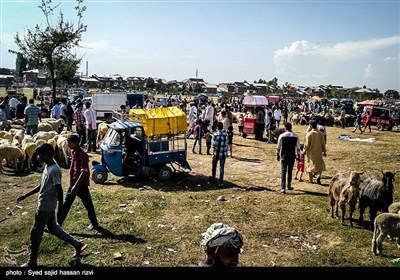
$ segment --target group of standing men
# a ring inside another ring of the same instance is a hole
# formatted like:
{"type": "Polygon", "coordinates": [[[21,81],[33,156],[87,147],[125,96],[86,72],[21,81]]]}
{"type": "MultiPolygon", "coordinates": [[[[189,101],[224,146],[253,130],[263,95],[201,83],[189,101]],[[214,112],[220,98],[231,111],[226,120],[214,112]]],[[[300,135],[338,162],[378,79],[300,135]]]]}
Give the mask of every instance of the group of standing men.
{"type": "MultiPolygon", "coordinates": [[[[304,146],[304,151],[306,158],[306,171],[309,177],[309,183],[314,183],[314,177],[316,177],[316,183],[321,185],[321,173],[326,170],[325,163],[323,157],[326,157],[326,138],[322,132],[318,128],[317,120],[311,120],[309,123],[309,129],[306,135],[304,146]]],[[[286,121],[285,126],[285,132],[279,136],[277,144],[277,160],[281,162],[281,192],[286,194],[286,188],[289,190],[293,190],[292,181],[292,174],[294,165],[296,160],[300,160],[300,141],[298,135],[292,132],[292,124],[286,121]]]]}

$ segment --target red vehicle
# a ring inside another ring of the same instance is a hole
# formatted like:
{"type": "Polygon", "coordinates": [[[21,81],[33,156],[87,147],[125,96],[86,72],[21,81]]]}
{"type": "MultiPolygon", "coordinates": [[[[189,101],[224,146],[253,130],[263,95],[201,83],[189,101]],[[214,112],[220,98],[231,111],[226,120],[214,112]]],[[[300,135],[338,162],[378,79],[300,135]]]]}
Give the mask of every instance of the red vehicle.
{"type": "Polygon", "coordinates": [[[393,109],[384,107],[369,106],[365,106],[364,111],[365,115],[368,111],[371,116],[371,125],[376,125],[377,129],[381,131],[386,130],[390,131],[392,130],[394,126],[396,126],[400,124],[400,120],[399,118],[394,116],[393,111],[393,109]]]}
{"type": "Polygon", "coordinates": [[[268,103],[268,99],[264,96],[249,95],[245,96],[242,102],[245,114],[244,121],[244,126],[243,137],[245,138],[249,134],[255,134],[255,128],[256,114],[255,116],[256,111],[256,107],[264,107],[269,104],[268,103]]]}

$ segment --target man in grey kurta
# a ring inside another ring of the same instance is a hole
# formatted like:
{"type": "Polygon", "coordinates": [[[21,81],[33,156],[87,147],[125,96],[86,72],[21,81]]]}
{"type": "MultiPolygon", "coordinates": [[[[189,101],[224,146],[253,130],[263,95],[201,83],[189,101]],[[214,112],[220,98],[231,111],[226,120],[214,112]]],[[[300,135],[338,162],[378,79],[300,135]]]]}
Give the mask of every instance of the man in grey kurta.
{"type": "Polygon", "coordinates": [[[306,155],[306,171],[309,175],[309,182],[313,184],[313,177],[316,176],[317,178],[317,183],[321,185],[321,177],[322,171],[325,171],[326,169],[325,163],[323,157],[324,155],[326,158],[326,147],[325,143],[324,136],[317,128],[317,123],[315,120],[311,120],[309,124],[312,129],[306,134],[306,138],[304,148],[306,155]]]}

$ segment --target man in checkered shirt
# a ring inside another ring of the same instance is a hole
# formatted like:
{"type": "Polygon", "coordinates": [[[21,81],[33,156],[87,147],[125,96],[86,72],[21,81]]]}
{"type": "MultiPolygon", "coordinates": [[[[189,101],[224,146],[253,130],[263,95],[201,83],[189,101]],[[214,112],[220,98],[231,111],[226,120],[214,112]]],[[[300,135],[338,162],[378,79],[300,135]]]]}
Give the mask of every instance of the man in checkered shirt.
{"type": "Polygon", "coordinates": [[[225,163],[228,151],[228,137],[227,133],[223,129],[223,123],[218,121],[217,126],[218,131],[213,135],[213,147],[212,172],[212,176],[209,177],[210,181],[215,182],[216,180],[216,169],[218,161],[219,161],[220,165],[220,171],[218,184],[219,188],[223,186],[224,171],[225,163]]]}

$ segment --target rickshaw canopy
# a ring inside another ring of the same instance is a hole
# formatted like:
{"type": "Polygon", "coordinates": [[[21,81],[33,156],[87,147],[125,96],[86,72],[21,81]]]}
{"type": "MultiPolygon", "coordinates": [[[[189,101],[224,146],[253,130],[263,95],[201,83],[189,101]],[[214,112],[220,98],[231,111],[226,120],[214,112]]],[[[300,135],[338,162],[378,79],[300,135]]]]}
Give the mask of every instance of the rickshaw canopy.
{"type": "Polygon", "coordinates": [[[243,98],[242,104],[246,106],[264,106],[268,105],[268,99],[264,96],[252,95],[248,95],[243,98]]]}

